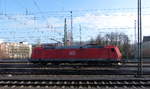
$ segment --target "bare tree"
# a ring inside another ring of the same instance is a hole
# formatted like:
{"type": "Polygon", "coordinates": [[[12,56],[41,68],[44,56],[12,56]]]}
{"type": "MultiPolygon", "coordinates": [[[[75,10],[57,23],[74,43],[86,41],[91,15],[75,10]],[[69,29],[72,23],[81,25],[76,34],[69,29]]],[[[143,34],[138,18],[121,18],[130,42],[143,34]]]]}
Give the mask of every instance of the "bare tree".
{"type": "Polygon", "coordinates": [[[93,37],[90,41],[90,43],[95,44],[96,43],[98,45],[114,45],[119,47],[122,53],[124,58],[129,58],[133,57],[132,51],[133,49],[132,50],[130,40],[128,36],[129,35],[127,35],[124,33],[119,33],[111,32],[113,33],[109,33],[103,36],[103,38],[100,34],[98,35],[97,35],[96,39],[93,39],[93,37]]]}

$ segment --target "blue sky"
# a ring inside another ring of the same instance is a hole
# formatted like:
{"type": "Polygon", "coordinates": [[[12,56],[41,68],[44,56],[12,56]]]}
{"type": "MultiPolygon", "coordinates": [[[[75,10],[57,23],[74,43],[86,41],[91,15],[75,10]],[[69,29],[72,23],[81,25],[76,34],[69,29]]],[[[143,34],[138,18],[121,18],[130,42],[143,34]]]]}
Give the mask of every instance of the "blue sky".
{"type": "MultiPolygon", "coordinates": [[[[36,1],[36,2],[43,11],[64,10],[72,10],[89,9],[105,9],[109,8],[107,9],[114,8],[135,8],[136,6],[136,4],[137,0],[108,0],[110,1],[106,0],[0,0],[1,4],[1,11],[2,9],[5,10],[5,9],[9,12],[16,12],[16,11],[20,12],[24,11],[25,7],[26,8],[34,12],[37,11],[35,5],[34,6],[34,1],[36,1]]],[[[144,1],[146,1],[144,0],[142,0],[144,1]]],[[[146,0],[147,1],[149,0],[146,0]]]]}
{"type": "MultiPolygon", "coordinates": [[[[96,37],[97,34],[101,33],[106,34],[104,33],[115,32],[124,32],[130,36],[131,40],[135,39],[134,38],[134,20],[136,20],[136,16],[137,0],[84,0],[0,0],[0,39],[4,39],[5,41],[16,42],[22,41],[26,41],[30,43],[34,43],[38,40],[39,40],[43,43],[55,42],[51,40],[48,39],[53,38],[57,40],[62,41],[63,33],[64,18],[67,18],[67,27],[69,31],[70,29],[70,12],[68,11],[73,11],[74,40],[78,41],[79,39],[79,25],[83,26],[82,27],[82,37],[84,40],[88,40],[92,38],[96,37]],[[25,15],[27,10],[27,15],[25,15]]],[[[150,18],[150,0],[142,0],[143,14],[143,35],[150,35],[148,22],[150,18]]]]}

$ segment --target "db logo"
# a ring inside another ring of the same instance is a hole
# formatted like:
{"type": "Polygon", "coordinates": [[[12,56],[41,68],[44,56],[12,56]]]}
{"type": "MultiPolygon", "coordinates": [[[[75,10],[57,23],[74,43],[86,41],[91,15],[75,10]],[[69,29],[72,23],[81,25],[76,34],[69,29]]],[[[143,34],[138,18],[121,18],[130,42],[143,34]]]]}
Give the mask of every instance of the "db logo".
{"type": "Polygon", "coordinates": [[[71,51],[70,50],[69,55],[76,55],[76,52],[75,51],[71,51]]]}

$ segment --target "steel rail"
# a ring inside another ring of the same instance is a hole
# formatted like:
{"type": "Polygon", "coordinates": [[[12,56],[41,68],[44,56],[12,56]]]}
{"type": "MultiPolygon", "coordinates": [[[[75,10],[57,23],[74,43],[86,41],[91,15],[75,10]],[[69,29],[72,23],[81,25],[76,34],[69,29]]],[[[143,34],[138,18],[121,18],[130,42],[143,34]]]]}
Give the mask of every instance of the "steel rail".
{"type": "MultiPolygon", "coordinates": [[[[34,64],[30,62],[29,59],[0,59],[0,63],[29,63],[34,64]]],[[[134,59],[123,59],[124,61],[119,62],[122,63],[135,63],[135,64],[140,62],[134,59]]],[[[146,64],[150,64],[150,63],[149,59],[143,59],[143,63],[146,64]],[[144,62],[144,60],[145,60],[145,61],[144,62]]],[[[100,63],[102,61],[96,61],[100,63]]]]}
{"type": "MultiPolygon", "coordinates": [[[[24,63],[0,63],[0,69],[3,68],[69,68],[67,67],[76,68],[83,68],[81,67],[90,68],[119,68],[134,67],[138,67],[138,64],[133,64],[131,63],[119,65],[117,64],[112,65],[110,64],[62,64],[58,65],[48,64],[38,64],[24,63]]],[[[148,67],[150,67],[150,64],[146,64],[148,63],[144,64],[143,63],[143,68],[148,67]]]]}
{"type": "MultiPolygon", "coordinates": [[[[124,69],[119,70],[121,69],[106,69],[108,70],[104,69],[94,69],[96,70],[90,69],[0,69],[0,74],[8,74],[19,75],[28,74],[28,75],[32,74],[41,75],[45,74],[56,75],[134,75],[138,72],[137,71],[136,69],[132,70],[124,69]]],[[[144,71],[143,75],[144,74],[145,75],[149,75],[150,73],[150,71],[144,71]]]]}
{"type": "Polygon", "coordinates": [[[145,87],[150,87],[150,80],[148,79],[105,79],[89,80],[69,80],[71,79],[65,80],[37,80],[39,79],[33,80],[29,80],[13,79],[12,80],[8,79],[2,79],[4,80],[0,80],[0,86],[3,87],[7,86],[9,87],[13,86],[18,87],[22,86],[25,87],[31,86],[29,87],[46,87],[44,86],[50,87],[55,86],[60,87],[64,86],[63,87],[89,87],[89,86],[92,87],[115,87],[113,86],[118,87],[124,87],[122,86],[131,87],[142,87],[140,86],[145,87]]]}

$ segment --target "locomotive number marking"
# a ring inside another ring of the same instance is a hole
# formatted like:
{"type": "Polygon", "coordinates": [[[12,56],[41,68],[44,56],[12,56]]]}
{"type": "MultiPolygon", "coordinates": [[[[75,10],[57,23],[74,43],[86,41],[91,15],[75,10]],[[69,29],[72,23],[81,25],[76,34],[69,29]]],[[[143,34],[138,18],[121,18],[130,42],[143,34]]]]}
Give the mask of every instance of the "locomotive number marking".
{"type": "Polygon", "coordinates": [[[77,54],[76,53],[75,51],[71,51],[70,50],[69,55],[73,56],[77,54]]]}

